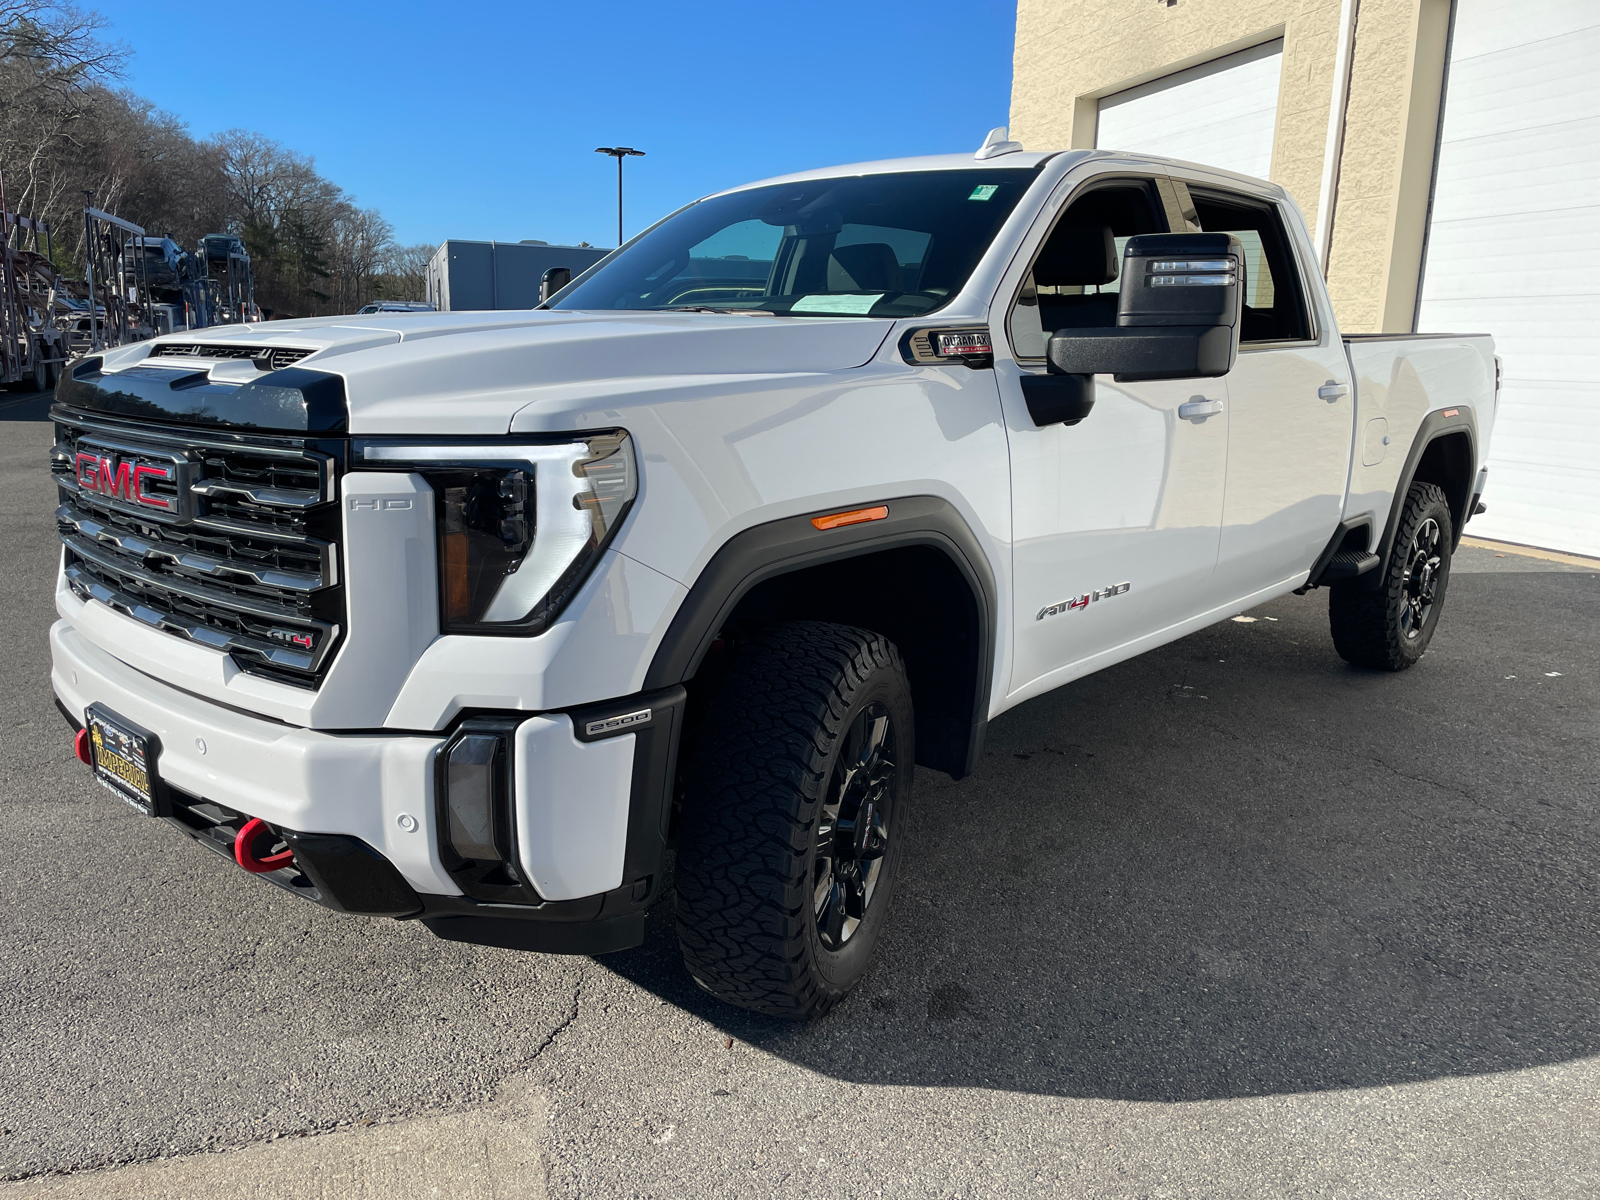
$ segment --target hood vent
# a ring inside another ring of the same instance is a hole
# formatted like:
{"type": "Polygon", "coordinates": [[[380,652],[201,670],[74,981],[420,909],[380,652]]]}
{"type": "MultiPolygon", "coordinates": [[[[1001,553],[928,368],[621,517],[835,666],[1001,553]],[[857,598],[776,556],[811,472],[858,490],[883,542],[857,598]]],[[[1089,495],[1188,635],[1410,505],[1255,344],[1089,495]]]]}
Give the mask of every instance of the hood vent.
{"type": "Polygon", "coordinates": [[[306,348],[252,346],[236,344],[165,343],[152,348],[150,357],[196,358],[230,360],[249,360],[261,371],[277,370],[293,365],[316,351],[306,348]]]}

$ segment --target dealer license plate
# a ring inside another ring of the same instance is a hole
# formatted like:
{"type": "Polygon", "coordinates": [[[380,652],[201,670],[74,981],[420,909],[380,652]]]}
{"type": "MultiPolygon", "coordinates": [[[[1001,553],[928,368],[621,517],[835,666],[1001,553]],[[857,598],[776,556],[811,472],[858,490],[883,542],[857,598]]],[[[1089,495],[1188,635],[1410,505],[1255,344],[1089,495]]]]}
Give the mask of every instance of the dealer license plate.
{"type": "Polygon", "coordinates": [[[154,791],[156,782],[154,735],[95,704],[88,709],[87,717],[95,776],[100,782],[136,809],[147,815],[155,815],[154,791]]]}

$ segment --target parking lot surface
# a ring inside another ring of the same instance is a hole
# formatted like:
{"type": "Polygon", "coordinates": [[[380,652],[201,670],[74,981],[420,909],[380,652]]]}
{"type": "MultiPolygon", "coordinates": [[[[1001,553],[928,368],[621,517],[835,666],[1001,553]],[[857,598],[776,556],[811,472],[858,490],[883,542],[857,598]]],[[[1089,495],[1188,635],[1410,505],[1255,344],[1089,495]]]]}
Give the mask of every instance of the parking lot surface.
{"type": "Polygon", "coordinates": [[[677,962],[668,902],[652,910],[645,947],[595,960],[536,955],[440,942],[419,925],[344,917],[285,896],[119,802],[87,778],[50,699],[47,643],[56,552],[43,406],[0,399],[0,610],[8,617],[0,684],[0,1172],[4,1197],[418,1195],[551,1197],[1208,1196],[1562,1197],[1600,1195],[1600,884],[1600,571],[1487,549],[1462,549],[1434,647],[1414,670],[1392,677],[1347,668],[1327,637],[1325,593],[1285,598],[1026,704],[992,723],[983,770],[962,783],[919,771],[913,849],[877,963],[854,996],[821,1023],[787,1026],[721,1006],[696,990],[677,962]]]}

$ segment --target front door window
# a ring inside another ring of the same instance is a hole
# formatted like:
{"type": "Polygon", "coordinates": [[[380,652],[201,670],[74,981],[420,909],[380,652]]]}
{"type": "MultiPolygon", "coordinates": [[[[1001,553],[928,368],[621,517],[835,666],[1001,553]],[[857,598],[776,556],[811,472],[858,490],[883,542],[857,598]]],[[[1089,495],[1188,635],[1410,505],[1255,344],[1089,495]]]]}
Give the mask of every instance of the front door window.
{"type": "Polygon", "coordinates": [[[1042,373],[1049,336],[1116,324],[1121,253],[1129,236],[1167,231],[1152,179],[1091,184],[1071,197],[1036,253],[1005,318],[1011,356],[997,351],[995,369],[1007,422],[1012,459],[1015,652],[1009,694],[1014,703],[1138,651],[1140,640],[1214,606],[1213,579],[1222,511],[1227,448],[1227,410],[1184,419],[1178,408],[1194,400],[1225,400],[1226,383],[1219,379],[1118,384],[1109,376],[1097,377],[1095,408],[1076,426],[1033,424],[1019,382],[1025,373],[1042,373]]]}

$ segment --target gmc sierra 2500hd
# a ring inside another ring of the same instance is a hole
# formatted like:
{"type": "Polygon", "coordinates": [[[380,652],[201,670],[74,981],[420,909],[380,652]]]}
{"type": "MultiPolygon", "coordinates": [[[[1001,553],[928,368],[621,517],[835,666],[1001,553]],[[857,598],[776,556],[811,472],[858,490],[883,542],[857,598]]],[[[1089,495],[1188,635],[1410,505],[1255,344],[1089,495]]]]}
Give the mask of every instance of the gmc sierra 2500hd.
{"type": "Polygon", "coordinates": [[[82,758],[115,794],[289,891],[339,911],[423,920],[442,937],[563,952],[600,953],[637,945],[674,848],[676,921],[687,970],[712,995],[762,1012],[810,1018],[832,1007],[865,971],[902,866],[914,764],[961,778],[978,764],[986,721],[1022,701],[1290,591],[1327,588],[1334,647],[1350,663],[1395,671],[1416,663],[1437,627],[1454,547],[1483,490],[1498,368],[1488,336],[1340,336],[1300,214],[1279,186],[1186,163],[1108,152],[1031,153],[993,136],[979,152],[810,171],[709,196],[663,219],[530,311],[310,319],[174,335],[81,359],[60,381],[53,412],[62,558],[52,639],[54,688],[82,758]]]}

